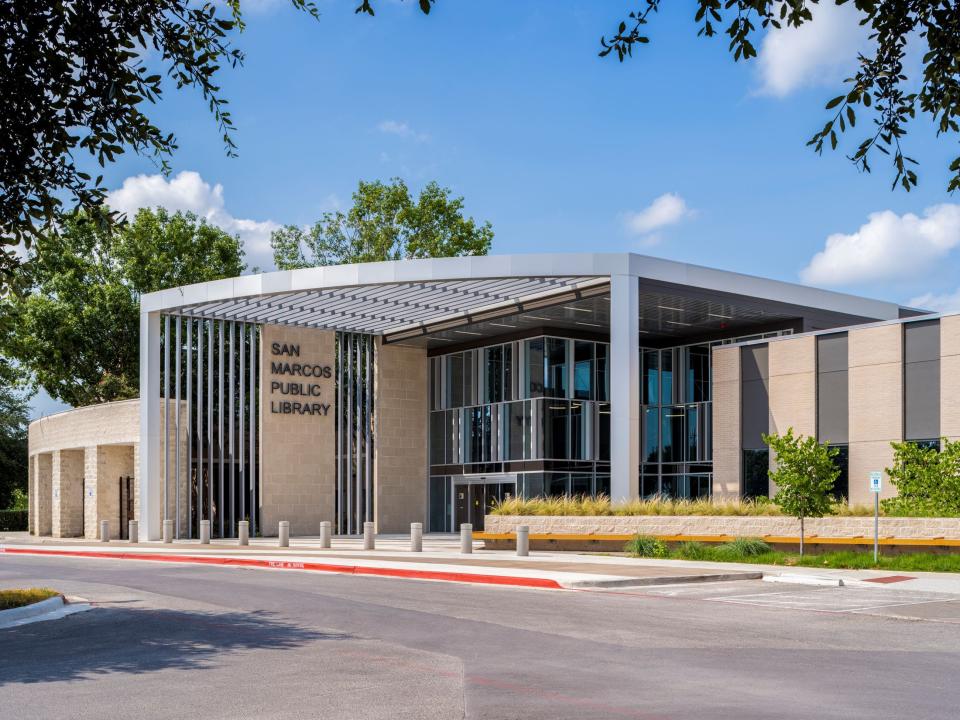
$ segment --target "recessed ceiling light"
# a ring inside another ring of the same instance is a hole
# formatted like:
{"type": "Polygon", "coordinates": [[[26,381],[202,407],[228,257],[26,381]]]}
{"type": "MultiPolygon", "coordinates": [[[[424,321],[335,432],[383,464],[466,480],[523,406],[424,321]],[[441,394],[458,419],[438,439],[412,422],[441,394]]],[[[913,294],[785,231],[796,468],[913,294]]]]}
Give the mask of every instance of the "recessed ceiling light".
{"type": "Polygon", "coordinates": [[[488,324],[492,326],[501,327],[511,328],[515,328],[518,326],[514,325],[505,323],[489,322],[488,324]]]}
{"type": "Polygon", "coordinates": [[[681,308],[679,308],[668,306],[658,305],[656,306],[660,309],[673,311],[680,312],[685,312],[685,310],[681,308]]]}
{"type": "Polygon", "coordinates": [[[684,326],[689,326],[692,324],[691,323],[675,321],[667,320],[664,321],[668,324],[670,324],[684,326]]]}
{"type": "Polygon", "coordinates": [[[593,311],[591,309],[583,308],[572,306],[561,306],[565,309],[573,311],[582,312],[592,313],[593,311]]]}
{"type": "Polygon", "coordinates": [[[604,327],[602,324],[582,321],[577,321],[575,324],[579,325],[595,327],[604,327]]]}
{"type": "Polygon", "coordinates": [[[709,312],[708,315],[709,316],[724,319],[732,319],[732,316],[716,313],[709,312]]]}
{"type": "Polygon", "coordinates": [[[455,333],[467,335],[478,336],[482,335],[482,333],[469,331],[459,330],[454,330],[455,333]]]}
{"type": "Polygon", "coordinates": [[[526,317],[532,319],[538,320],[551,321],[554,319],[546,317],[531,315],[527,315],[523,317],[526,317]]]}

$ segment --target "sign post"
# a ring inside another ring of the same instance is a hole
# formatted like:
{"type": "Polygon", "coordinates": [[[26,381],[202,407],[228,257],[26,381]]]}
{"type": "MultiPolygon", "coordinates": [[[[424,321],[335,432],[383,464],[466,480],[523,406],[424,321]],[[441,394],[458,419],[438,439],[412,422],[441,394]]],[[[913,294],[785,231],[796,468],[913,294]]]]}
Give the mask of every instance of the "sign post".
{"type": "Polygon", "coordinates": [[[882,477],[882,472],[878,471],[870,471],[870,490],[874,495],[875,502],[874,529],[874,559],[875,565],[878,561],[879,533],[879,496],[881,491],[882,477]]]}

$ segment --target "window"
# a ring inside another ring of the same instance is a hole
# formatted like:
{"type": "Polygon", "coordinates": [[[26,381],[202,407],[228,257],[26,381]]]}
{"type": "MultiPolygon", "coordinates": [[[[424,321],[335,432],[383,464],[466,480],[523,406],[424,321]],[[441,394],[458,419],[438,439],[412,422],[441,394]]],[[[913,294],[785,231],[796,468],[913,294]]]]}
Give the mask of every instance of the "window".
{"type": "Polygon", "coordinates": [[[574,399],[591,400],[593,395],[592,389],[594,371],[594,342],[574,341],[574,399]]]}
{"type": "Polygon", "coordinates": [[[503,399],[503,346],[496,346],[484,349],[485,386],[486,396],[483,402],[492,403],[501,402],[503,399]]]}
{"type": "Polygon", "coordinates": [[[661,463],[681,463],[685,461],[684,453],[685,435],[685,409],[681,406],[668,406],[663,408],[661,419],[662,454],[661,463]]]}
{"type": "Polygon", "coordinates": [[[544,397],[567,398],[567,341],[555,338],[546,338],[545,350],[546,366],[546,374],[544,392],[544,397]]]}
{"type": "Polygon", "coordinates": [[[568,435],[569,425],[569,408],[566,402],[554,400],[541,400],[542,426],[543,453],[541,457],[549,459],[569,459],[568,435]]]}
{"type": "Polygon", "coordinates": [[[450,489],[449,477],[444,476],[430,477],[429,504],[429,532],[449,532],[451,529],[449,525],[450,489]]]}
{"type": "Polygon", "coordinates": [[[673,364],[673,353],[669,350],[660,351],[660,385],[659,402],[666,404],[670,403],[674,401],[673,364]]]}
{"type": "Polygon", "coordinates": [[[769,449],[744,449],[742,456],[742,496],[746,498],[769,497],[769,449]]]}
{"type": "Polygon", "coordinates": [[[526,341],[526,370],[525,397],[532,398],[543,396],[544,390],[544,338],[536,338],[526,341]]]}
{"type": "Polygon", "coordinates": [[[817,336],[817,431],[819,441],[841,444],[847,443],[849,438],[848,377],[848,337],[846,333],[817,336]]]}
{"type": "Polygon", "coordinates": [[[659,462],[659,440],[660,436],[659,429],[659,410],[656,408],[649,408],[644,411],[643,426],[643,453],[642,462],[655,463],[659,462]]]}
{"type": "Polygon", "coordinates": [[[642,366],[643,380],[641,390],[641,403],[645,405],[654,405],[659,403],[659,351],[646,349],[642,351],[642,366]]]}
{"type": "Polygon", "coordinates": [[[831,494],[838,500],[849,498],[849,447],[846,445],[835,445],[838,452],[834,459],[834,463],[840,473],[836,480],[831,494]]]}
{"type": "Polygon", "coordinates": [[[595,343],[596,359],[596,374],[595,391],[596,399],[600,401],[609,401],[609,395],[608,353],[608,345],[601,343],[595,343]]]}
{"type": "Polygon", "coordinates": [[[684,402],[706,402],[710,400],[710,347],[705,345],[686,347],[685,354],[686,376],[684,402]]]}
{"type": "Polygon", "coordinates": [[[454,408],[463,406],[463,356],[459,352],[445,357],[447,365],[446,373],[447,391],[447,407],[454,408]]]}
{"type": "Polygon", "coordinates": [[[903,329],[904,351],[904,439],[917,440],[940,437],[940,331],[939,320],[904,323],[903,329]]]}

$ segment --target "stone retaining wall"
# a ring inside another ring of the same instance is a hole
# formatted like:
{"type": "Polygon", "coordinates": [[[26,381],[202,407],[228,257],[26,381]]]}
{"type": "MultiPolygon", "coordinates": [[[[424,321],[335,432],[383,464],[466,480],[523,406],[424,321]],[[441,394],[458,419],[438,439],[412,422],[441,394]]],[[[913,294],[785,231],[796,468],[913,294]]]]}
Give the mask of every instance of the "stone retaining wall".
{"type": "MultiPolygon", "coordinates": [[[[727,535],[739,537],[761,537],[765,536],[798,537],[800,532],[799,521],[789,517],[767,516],[507,516],[489,515],[485,517],[485,532],[490,533],[513,533],[518,525],[528,525],[531,534],[632,535],[638,533],[652,535],[727,535]]],[[[960,518],[916,518],[880,517],[879,532],[881,538],[893,537],[907,539],[960,539],[960,518]]],[[[825,537],[873,537],[873,517],[827,517],[805,520],[805,530],[808,538],[817,535],[825,537]]]]}

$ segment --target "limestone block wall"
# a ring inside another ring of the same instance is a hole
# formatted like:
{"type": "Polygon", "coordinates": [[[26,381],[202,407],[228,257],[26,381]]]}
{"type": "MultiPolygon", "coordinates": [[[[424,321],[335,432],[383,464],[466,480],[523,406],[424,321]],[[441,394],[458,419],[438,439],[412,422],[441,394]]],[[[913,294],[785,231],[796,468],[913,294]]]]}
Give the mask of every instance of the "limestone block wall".
{"type": "Polygon", "coordinates": [[[712,361],[712,397],[713,455],[714,468],[712,492],[714,497],[720,499],[740,497],[741,489],[741,375],[739,347],[721,347],[713,348],[712,361]]]}
{"type": "MultiPolygon", "coordinates": [[[[520,524],[528,526],[531,534],[609,534],[620,535],[645,534],[661,536],[674,535],[727,535],[737,537],[761,537],[766,536],[799,537],[799,521],[789,517],[766,516],[509,516],[487,515],[485,519],[485,533],[513,533],[520,524]]],[[[960,539],[960,518],[914,518],[880,517],[880,538],[890,537],[918,539],[960,539]]],[[[827,517],[806,519],[805,524],[806,536],[841,537],[873,537],[873,517],[827,517]]]]}
{"type": "Polygon", "coordinates": [[[89,406],[66,411],[35,420],[29,427],[29,451],[31,455],[67,448],[82,448],[103,444],[131,444],[139,442],[139,399],[133,399],[89,406]]]}
{"type": "MultiPolygon", "coordinates": [[[[867,328],[850,330],[848,338],[849,358],[849,406],[850,500],[851,504],[873,502],[867,481],[871,471],[884,469],[892,464],[893,452],[890,443],[903,438],[903,372],[902,325],[897,323],[867,328]]],[[[897,493],[885,476],[882,497],[891,497],[897,493]]]]}
{"type": "MultiPolygon", "coordinates": [[[[769,434],[785,434],[791,427],[796,435],[816,437],[816,339],[813,335],[776,341],[769,344],[769,434]]],[[[775,453],[770,453],[770,471],[776,468],[775,453]]],[[[771,480],[769,487],[769,496],[774,496],[778,490],[771,480]]]]}
{"type": "Polygon", "coordinates": [[[411,522],[424,522],[426,513],[428,425],[428,362],[425,348],[383,345],[378,340],[375,379],[376,448],[374,474],[375,480],[375,519],[378,533],[407,532],[411,522]]]}
{"type": "Polygon", "coordinates": [[[85,448],[85,521],[84,526],[86,539],[99,539],[99,520],[108,520],[110,536],[114,540],[120,537],[120,478],[124,476],[135,477],[134,454],[134,447],[129,445],[104,445],[85,448]]]}
{"type": "Polygon", "coordinates": [[[335,381],[332,371],[335,365],[335,332],[264,324],[261,333],[260,377],[261,381],[260,418],[260,481],[261,531],[263,535],[277,535],[279,520],[289,520],[291,535],[319,534],[321,521],[334,521],[334,504],[336,484],[335,427],[335,381]],[[332,369],[329,377],[303,377],[272,372],[272,361],[328,366],[332,369]],[[319,397],[303,397],[286,394],[270,385],[274,381],[282,383],[301,383],[319,385],[319,397]],[[326,413],[316,414],[283,413],[279,403],[293,401],[325,404],[330,407],[326,413]],[[293,357],[273,354],[273,343],[298,345],[300,355],[293,357]]]}
{"type": "Polygon", "coordinates": [[[54,451],[52,459],[52,537],[74,537],[83,535],[84,453],[82,449],[66,449],[54,451]]]}
{"type": "Polygon", "coordinates": [[[34,501],[30,508],[29,514],[34,518],[33,523],[37,535],[50,535],[52,530],[52,464],[53,460],[52,453],[39,453],[30,457],[36,466],[35,475],[35,487],[33,495],[34,501]]]}

